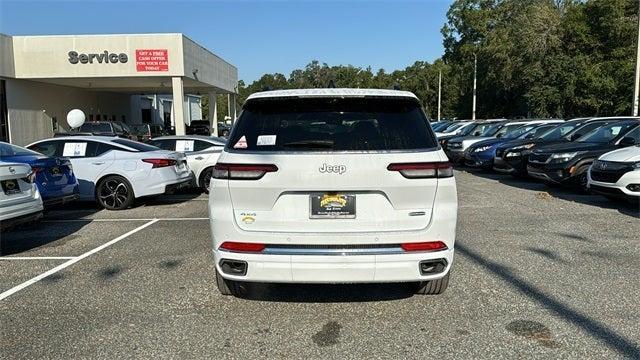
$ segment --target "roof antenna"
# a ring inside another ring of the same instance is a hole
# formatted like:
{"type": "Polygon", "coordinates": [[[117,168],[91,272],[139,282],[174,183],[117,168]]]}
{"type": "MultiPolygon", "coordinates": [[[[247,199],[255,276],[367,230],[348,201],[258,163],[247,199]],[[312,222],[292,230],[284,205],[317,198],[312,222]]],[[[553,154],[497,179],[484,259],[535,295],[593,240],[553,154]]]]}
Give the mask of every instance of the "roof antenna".
{"type": "Polygon", "coordinates": [[[336,88],[336,87],[335,83],[333,79],[331,79],[331,81],[330,79],[327,87],[330,88],[336,88]]]}
{"type": "Polygon", "coordinates": [[[270,91],[274,89],[271,86],[267,85],[268,86],[264,86],[262,89],[262,91],[270,91]]]}
{"type": "Polygon", "coordinates": [[[396,83],[396,84],[393,85],[393,90],[401,90],[401,86],[400,85],[396,83]]]}

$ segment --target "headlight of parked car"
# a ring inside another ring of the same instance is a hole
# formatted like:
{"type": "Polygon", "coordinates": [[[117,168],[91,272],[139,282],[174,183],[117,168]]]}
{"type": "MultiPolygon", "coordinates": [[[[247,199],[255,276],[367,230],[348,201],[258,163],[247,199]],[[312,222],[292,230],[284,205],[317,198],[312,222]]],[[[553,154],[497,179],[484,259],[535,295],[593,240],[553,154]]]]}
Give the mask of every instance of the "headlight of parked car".
{"type": "Polygon", "coordinates": [[[528,144],[526,144],[518,146],[511,148],[511,150],[521,150],[530,149],[536,145],[532,143],[528,144]]]}
{"type": "Polygon", "coordinates": [[[474,152],[482,152],[487,150],[491,148],[491,146],[481,146],[483,147],[479,147],[474,150],[474,152]]]}
{"type": "Polygon", "coordinates": [[[556,153],[551,155],[550,160],[556,163],[560,163],[567,162],[575,157],[579,154],[584,153],[580,151],[576,152],[558,153],[556,153]]]}

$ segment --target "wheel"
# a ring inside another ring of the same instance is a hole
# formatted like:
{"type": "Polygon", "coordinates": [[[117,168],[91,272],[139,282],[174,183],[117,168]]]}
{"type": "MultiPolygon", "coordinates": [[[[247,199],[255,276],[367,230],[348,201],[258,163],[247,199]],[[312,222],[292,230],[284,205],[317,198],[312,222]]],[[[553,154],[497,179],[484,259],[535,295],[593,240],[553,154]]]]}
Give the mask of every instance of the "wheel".
{"type": "Polygon", "coordinates": [[[436,295],[441,294],[447,289],[449,281],[450,276],[450,272],[442,278],[437,280],[426,281],[419,284],[419,289],[415,292],[422,295],[436,295]]]}
{"type": "Polygon", "coordinates": [[[216,268],[216,284],[219,291],[222,295],[227,296],[234,296],[241,295],[245,290],[244,284],[239,282],[225,279],[221,275],[216,268]]]}
{"type": "Polygon", "coordinates": [[[124,210],[131,206],[134,200],[134,196],[132,187],[126,179],[120,176],[114,175],[106,177],[100,181],[96,189],[96,197],[99,204],[106,209],[111,210],[124,210]]]}
{"type": "Polygon", "coordinates": [[[202,191],[208,194],[209,192],[210,186],[210,182],[212,175],[212,167],[208,167],[210,168],[207,168],[201,173],[199,181],[200,187],[202,191]]]}

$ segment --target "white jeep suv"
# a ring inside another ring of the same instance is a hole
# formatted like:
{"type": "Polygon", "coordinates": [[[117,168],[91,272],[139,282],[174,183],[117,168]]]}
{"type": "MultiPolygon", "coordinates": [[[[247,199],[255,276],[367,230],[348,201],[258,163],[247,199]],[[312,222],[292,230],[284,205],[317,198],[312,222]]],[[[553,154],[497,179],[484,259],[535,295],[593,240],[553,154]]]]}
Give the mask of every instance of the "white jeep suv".
{"type": "Polygon", "coordinates": [[[291,283],[371,283],[418,282],[421,294],[440,294],[447,288],[453,258],[457,216],[457,192],[452,168],[438,143],[416,96],[409,92],[385,90],[345,89],[274,90],[255,94],[249,97],[213,172],[208,209],[212,234],[217,286],[223,295],[239,294],[245,282],[291,283]]]}

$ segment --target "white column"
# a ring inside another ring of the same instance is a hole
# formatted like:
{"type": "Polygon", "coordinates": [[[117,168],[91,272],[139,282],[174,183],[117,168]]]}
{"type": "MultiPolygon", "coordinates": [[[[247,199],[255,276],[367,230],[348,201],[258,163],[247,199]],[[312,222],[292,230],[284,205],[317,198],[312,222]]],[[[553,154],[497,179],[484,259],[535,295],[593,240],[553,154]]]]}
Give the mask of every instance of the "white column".
{"type": "Polygon", "coordinates": [[[234,93],[232,96],[232,104],[233,108],[232,121],[235,125],[235,122],[237,118],[237,108],[236,99],[237,95],[234,93]]]}
{"type": "Polygon", "coordinates": [[[209,102],[209,112],[208,117],[210,121],[213,136],[217,137],[219,136],[218,132],[218,128],[217,123],[218,125],[217,108],[217,94],[214,92],[209,92],[208,96],[209,102]]]}
{"type": "Polygon", "coordinates": [[[172,77],[173,110],[175,117],[175,131],[176,135],[186,135],[184,100],[184,96],[183,81],[182,77],[172,77]]]}

